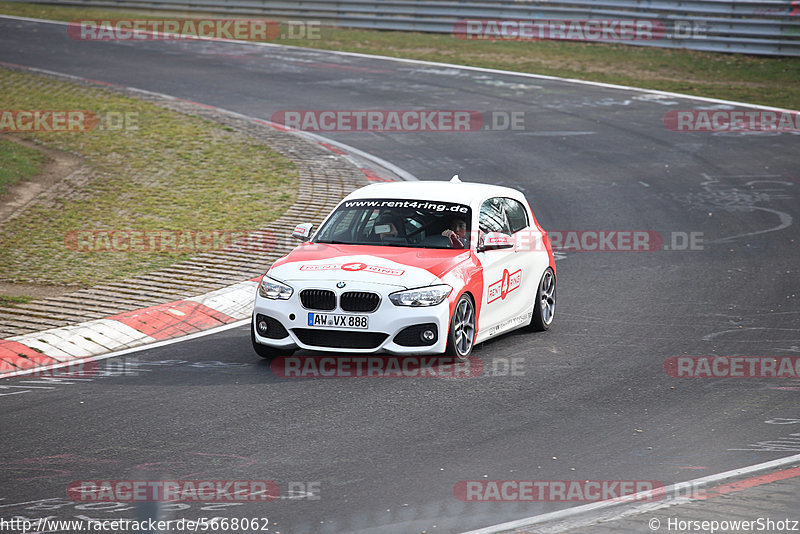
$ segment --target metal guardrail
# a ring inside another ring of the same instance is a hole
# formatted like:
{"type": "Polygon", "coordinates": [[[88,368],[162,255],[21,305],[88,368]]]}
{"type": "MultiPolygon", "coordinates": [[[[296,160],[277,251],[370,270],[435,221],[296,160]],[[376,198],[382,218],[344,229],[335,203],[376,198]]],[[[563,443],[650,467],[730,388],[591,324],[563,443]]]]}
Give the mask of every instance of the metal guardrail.
{"type": "Polygon", "coordinates": [[[323,25],[351,28],[447,33],[453,33],[457,23],[466,20],[521,20],[539,22],[551,20],[645,20],[658,21],[666,31],[664,37],[659,39],[618,41],[626,44],[670,48],[683,48],[705,51],[769,55],[800,56],[800,0],[766,0],[762,1],[714,0],[457,0],[110,0],[22,0],[48,4],[216,12],[243,15],[254,15],[305,21],[317,21],[323,25]]]}

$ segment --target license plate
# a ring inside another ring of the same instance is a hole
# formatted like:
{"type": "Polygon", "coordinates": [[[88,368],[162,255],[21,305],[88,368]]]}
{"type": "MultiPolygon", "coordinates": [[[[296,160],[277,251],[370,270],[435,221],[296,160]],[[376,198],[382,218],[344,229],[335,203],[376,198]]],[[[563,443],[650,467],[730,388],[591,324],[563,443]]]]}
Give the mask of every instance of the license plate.
{"type": "Polygon", "coordinates": [[[308,326],[317,327],[332,327],[345,328],[364,329],[368,328],[368,316],[333,314],[324,314],[308,312],[308,326]]]}

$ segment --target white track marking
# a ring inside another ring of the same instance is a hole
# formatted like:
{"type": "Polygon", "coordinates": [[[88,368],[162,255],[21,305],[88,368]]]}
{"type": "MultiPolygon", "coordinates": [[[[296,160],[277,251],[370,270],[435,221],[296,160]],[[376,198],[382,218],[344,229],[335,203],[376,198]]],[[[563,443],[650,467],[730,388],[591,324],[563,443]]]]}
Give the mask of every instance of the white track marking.
{"type": "MultiPolygon", "coordinates": [[[[554,527],[547,532],[557,532],[589,525],[597,521],[601,518],[606,521],[669,506],[691,502],[691,497],[669,497],[680,494],[685,490],[704,486],[758,472],[800,463],[800,454],[753,465],[668,486],[663,489],[665,498],[658,503],[648,502],[635,505],[616,499],[612,499],[521,519],[466,532],[462,534],[496,534],[507,531],[550,522],[568,522],[562,528],[554,527]],[[606,515],[603,512],[611,508],[628,505],[626,510],[606,515]],[[578,519],[573,519],[582,514],[592,515],[578,519]]],[[[651,490],[628,496],[629,501],[643,500],[651,494],[651,490]]]]}
{"type": "Polygon", "coordinates": [[[48,370],[56,369],[69,366],[75,366],[82,363],[103,360],[133,353],[145,350],[167,346],[172,344],[191,340],[246,325],[249,325],[250,318],[241,320],[220,326],[207,330],[168,340],[158,341],[152,343],[97,356],[87,358],[73,359],[63,363],[3,374],[0,378],[8,378],[16,376],[22,376],[34,373],[38,374],[48,370]]]}

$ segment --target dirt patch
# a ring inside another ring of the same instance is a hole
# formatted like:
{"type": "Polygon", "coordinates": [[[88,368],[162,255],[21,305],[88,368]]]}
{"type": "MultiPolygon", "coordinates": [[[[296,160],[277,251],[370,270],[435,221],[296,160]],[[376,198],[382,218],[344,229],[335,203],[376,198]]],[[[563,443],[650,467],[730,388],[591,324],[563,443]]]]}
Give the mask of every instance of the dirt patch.
{"type": "MultiPolygon", "coordinates": [[[[77,176],[88,176],[90,170],[80,157],[62,151],[44,147],[15,135],[5,134],[2,138],[42,152],[46,158],[41,170],[36,176],[11,186],[7,192],[0,196],[0,228],[7,222],[23,214],[28,207],[42,202],[46,203],[77,176]]],[[[55,296],[74,291],[80,287],[55,285],[10,283],[0,281],[0,295],[15,297],[23,297],[43,298],[55,296]]]]}
{"type": "Polygon", "coordinates": [[[31,297],[35,299],[41,299],[66,294],[82,288],[76,286],[64,286],[37,284],[21,284],[4,282],[0,281],[0,295],[12,297],[31,297]]]}
{"type": "Polygon", "coordinates": [[[0,196],[0,226],[6,222],[14,219],[19,216],[30,206],[36,203],[42,194],[53,191],[59,184],[69,181],[70,177],[80,174],[85,174],[88,169],[81,158],[63,151],[47,148],[17,136],[8,134],[2,136],[3,139],[15,142],[24,146],[38,150],[44,153],[46,158],[41,170],[36,176],[11,186],[6,194],[0,196]]]}

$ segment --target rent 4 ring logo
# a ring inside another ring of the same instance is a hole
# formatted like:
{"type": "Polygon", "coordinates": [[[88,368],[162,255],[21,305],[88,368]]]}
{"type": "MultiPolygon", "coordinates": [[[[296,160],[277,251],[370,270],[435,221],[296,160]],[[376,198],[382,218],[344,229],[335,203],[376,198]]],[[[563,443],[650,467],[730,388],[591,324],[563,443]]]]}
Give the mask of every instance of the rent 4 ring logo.
{"type": "Polygon", "coordinates": [[[300,271],[320,271],[341,270],[351,272],[362,271],[393,276],[400,276],[406,272],[402,269],[397,269],[374,265],[370,265],[359,262],[352,262],[344,264],[308,264],[300,266],[300,271]]]}
{"type": "Polygon", "coordinates": [[[512,273],[505,269],[500,280],[490,285],[488,289],[488,296],[487,303],[491,303],[499,299],[503,300],[506,298],[507,294],[517,289],[521,284],[522,272],[521,268],[512,273]]]}

